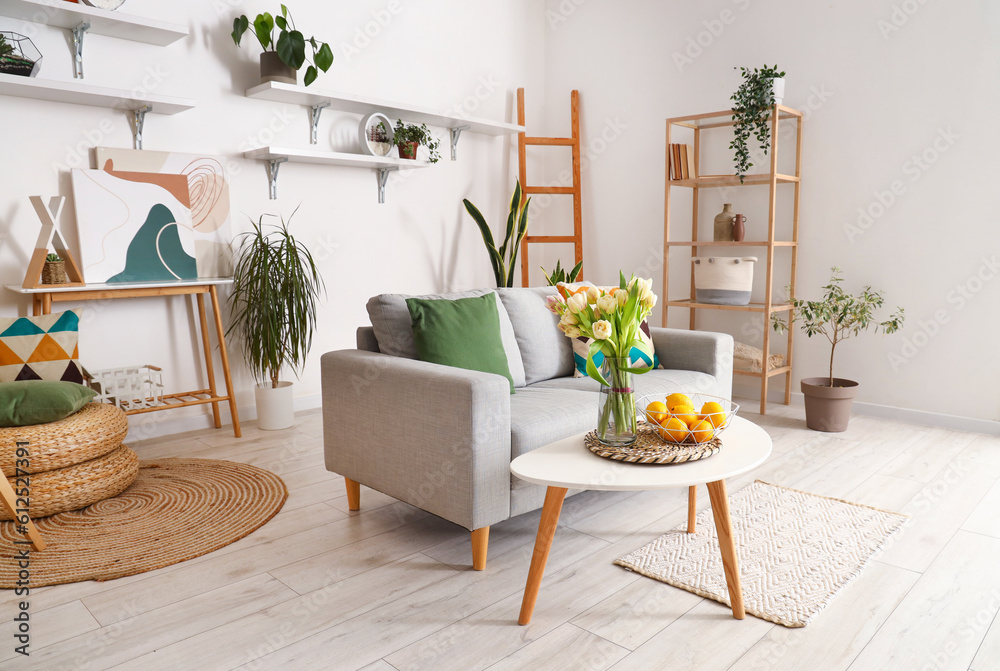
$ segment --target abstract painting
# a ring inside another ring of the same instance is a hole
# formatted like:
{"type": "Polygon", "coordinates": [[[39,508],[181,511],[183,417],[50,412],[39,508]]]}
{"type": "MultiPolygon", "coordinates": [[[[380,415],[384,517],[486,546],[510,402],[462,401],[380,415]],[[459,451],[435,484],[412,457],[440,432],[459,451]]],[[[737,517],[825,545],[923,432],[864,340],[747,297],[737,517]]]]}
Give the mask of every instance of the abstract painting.
{"type": "Polygon", "coordinates": [[[150,175],[99,170],[72,169],[71,176],[75,201],[84,279],[89,283],[118,283],[188,279],[197,279],[198,275],[187,184],[175,176],[163,175],[160,182],[144,179],[150,175]]]}
{"type": "Polygon", "coordinates": [[[127,171],[132,179],[141,179],[161,184],[176,194],[180,189],[180,184],[186,184],[199,277],[227,277],[232,275],[232,266],[229,180],[220,158],[206,155],[99,147],[95,151],[98,169],[111,171],[116,174],[127,171]],[[169,187],[163,179],[168,176],[178,180],[169,187]]]}

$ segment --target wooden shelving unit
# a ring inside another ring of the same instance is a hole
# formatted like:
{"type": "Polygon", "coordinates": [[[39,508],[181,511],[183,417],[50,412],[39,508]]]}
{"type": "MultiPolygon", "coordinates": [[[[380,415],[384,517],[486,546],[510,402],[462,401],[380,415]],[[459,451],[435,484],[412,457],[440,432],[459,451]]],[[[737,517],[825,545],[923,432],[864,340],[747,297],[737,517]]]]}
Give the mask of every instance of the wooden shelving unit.
{"type": "Polygon", "coordinates": [[[689,328],[696,329],[696,310],[705,309],[759,313],[764,321],[762,372],[758,373],[747,371],[735,371],[735,373],[760,378],[760,414],[766,414],[768,384],[770,378],[783,375],[785,384],[784,403],[790,403],[793,356],[793,329],[788,329],[784,367],[767,370],[767,363],[771,350],[771,314],[789,311],[792,306],[787,303],[774,303],[773,298],[775,261],[774,254],[776,248],[790,248],[791,255],[788,284],[791,297],[795,296],[798,244],[801,168],[802,114],[799,110],[776,104],[770,116],[771,131],[770,172],[745,175],[743,182],[735,175],[700,175],[701,131],[733,126],[731,110],[666,119],[666,156],[664,222],[663,283],[664,300],[662,314],[662,325],[667,326],[668,307],[689,309],[689,328]],[[689,299],[670,299],[669,286],[670,251],[672,247],[691,249],[691,257],[697,256],[700,247],[747,248],[766,248],[765,302],[740,306],[699,303],[695,300],[694,274],[692,265],[689,299]],[[769,186],[768,237],[767,241],[703,241],[698,239],[700,190],[708,188],[752,186],[769,186]],[[694,136],[694,179],[670,180],[670,148],[674,127],[690,129],[694,136]],[[689,188],[692,193],[692,215],[690,240],[671,240],[671,192],[674,187],[689,188]],[[779,122],[784,120],[796,123],[795,170],[793,175],[778,173],[779,122]],[[793,184],[792,240],[776,239],[776,208],[779,184],[793,184]]]}
{"type": "MultiPolygon", "coordinates": [[[[445,114],[429,108],[340,92],[325,91],[279,82],[264,82],[245,91],[245,97],[310,107],[312,112],[310,139],[311,144],[317,144],[318,125],[323,109],[359,114],[380,112],[391,118],[400,118],[412,123],[421,123],[449,129],[452,161],[457,159],[457,146],[461,133],[465,131],[492,136],[507,135],[524,132],[524,126],[478,118],[445,114]]],[[[276,198],[278,168],[282,162],[298,162],[353,167],[368,167],[376,170],[379,203],[385,203],[385,187],[389,172],[393,170],[426,167],[428,162],[337,152],[264,147],[245,152],[243,157],[268,161],[270,196],[272,200],[276,198]]]]}

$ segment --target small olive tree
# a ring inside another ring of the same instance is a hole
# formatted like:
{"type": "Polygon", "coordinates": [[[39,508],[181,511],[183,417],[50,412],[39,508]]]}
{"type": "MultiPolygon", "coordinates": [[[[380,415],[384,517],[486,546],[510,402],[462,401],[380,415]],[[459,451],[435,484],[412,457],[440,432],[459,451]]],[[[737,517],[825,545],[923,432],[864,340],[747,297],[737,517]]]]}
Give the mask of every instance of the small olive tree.
{"type": "Polygon", "coordinates": [[[830,387],[834,385],[833,367],[835,350],[838,344],[869,329],[889,334],[900,329],[904,321],[904,310],[901,306],[887,321],[877,322],[874,314],[884,303],[882,292],[872,291],[870,284],[864,287],[859,295],[851,295],[843,290],[840,267],[833,267],[830,282],[824,287],[825,293],[821,301],[808,301],[796,298],[791,300],[792,308],[787,321],[776,314],[772,315],[772,325],[777,332],[784,332],[795,321],[801,321],[800,328],[810,337],[822,333],[831,344],[829,373],[830,387]]]}

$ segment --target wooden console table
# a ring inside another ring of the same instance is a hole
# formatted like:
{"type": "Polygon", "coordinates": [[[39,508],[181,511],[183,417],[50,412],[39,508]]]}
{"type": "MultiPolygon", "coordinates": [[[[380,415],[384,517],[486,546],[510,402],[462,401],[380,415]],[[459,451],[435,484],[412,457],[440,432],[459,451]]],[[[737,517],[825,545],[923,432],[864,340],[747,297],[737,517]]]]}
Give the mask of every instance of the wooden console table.
{"type": "Polygon", "coordinates": [[[224,332],[219,305],[217,289],[219,285],[231,284],[234,280],[227,278],[201,278],[196,280],[102,284],[90,284],[79,286],[46,285],[28,289],[18,285],[8,285],[7,289],[23,295],[31,295],[33,302],[33,314],[37,316],[50,314],[54,302],[98,300],[157,296],[189,295],[193,293],[196,297],[209,388],[164,395],[164,405],[128,410],[125,414],[136,414],[211,403],[215,428],[222,427],[219,403],[228,401],[235,437],[241,437],[241,431],[233,389],[224,332]],[[226,395],[219,395],[216,386],[211,350],[208,321],[205,307],[204,294],[210,295],[226,389],[226,395]]]}

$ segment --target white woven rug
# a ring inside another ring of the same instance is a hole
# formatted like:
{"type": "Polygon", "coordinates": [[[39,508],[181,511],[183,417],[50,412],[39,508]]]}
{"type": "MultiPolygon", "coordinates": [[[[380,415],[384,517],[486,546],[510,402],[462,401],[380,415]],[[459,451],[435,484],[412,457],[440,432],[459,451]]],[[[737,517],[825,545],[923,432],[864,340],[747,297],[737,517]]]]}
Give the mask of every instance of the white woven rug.
{"type": "MultiPolygon", "coordinates": [[[[760,618],[789,627],[804,627],[852,580],[885,544],[889,536],[905,524],[907,516],[757,481],[729,496],[732,525],[737,547],[746,612],[760,618]]],[[[726,604],[730,603],[711,508],[698,514],[696,534],[687,534],[685,524],[616,561],[618,565],[688,591],[726,604]]]]}

